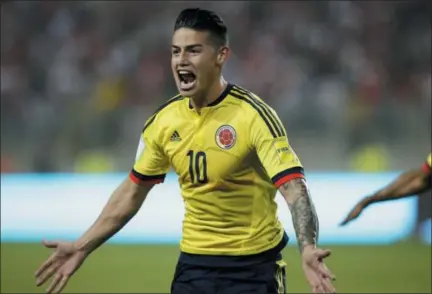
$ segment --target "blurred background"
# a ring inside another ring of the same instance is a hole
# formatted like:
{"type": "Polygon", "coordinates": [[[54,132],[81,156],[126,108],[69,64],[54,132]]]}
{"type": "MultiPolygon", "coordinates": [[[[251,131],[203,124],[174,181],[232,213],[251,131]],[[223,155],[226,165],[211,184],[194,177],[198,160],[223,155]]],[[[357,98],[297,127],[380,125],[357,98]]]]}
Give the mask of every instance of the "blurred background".
{"type": "Polygon", "coordinates": [[[430,149],[431,113],[431,35],[428,11],[431,5],[424,1],[403,1],[263,2],[218,2],[84,1],[16,1],[2,5],[1,21],[1,141],[2,172],[129,171],[142,125],[150,114],[164,101],[177,94],[170,67],[170,40],[175,19],[180,10],[191,5],[218,10],[228,26],[233,53],[225,71],[226,78],[257,93],[277,110],[288,131],[290,139],[308,170],[345,170],[360,169],[375,170],[404,169],[422,162],[430,149]],[[359,162],[361,156],[370,156],[375,159],[359,162]]]}
{"type": "MultiPolygon", "coordinates": [[[[395,172],[421,166],[431,149],[431,46],[430,3],[426,1],[305,1],[267,2],[225,1],[221,2],[185,1],[14,1],[1,5],[1,164],[2,182],[6,175],[54,173],[127,173],[131,168],[142,126],[151,113],[163,102],[177,93],[170,68],[170,44],[174,21],[181,9],[192,6],[212,9],[219,13],[228,25],[232,54],[225,70],[225,78],[258,94],[277,111],[287,129],[290,141],[308,172],[395,172]]],[[[420,199],[416,213],[417,224],[413,234],[420,230],[420,224],[431,217],[431,195],[420,199]]],[[[9,292],[34,290],[19,287],[15,275],[6,273],[2,258],[2,290],[9,292]]],[[[430,275],[430,253],[417,258],[423,262],[422,272],[430,275]]],[[[412,291],[431,291],[430,279],[412,282],[422,286],[412,291]]],[[[20,253],[32,251],[16,245],[20,253]]],[[[168,291],[165,285],[151,291],[168,291]]],[[[77,285],[76,291],[90,291],[77,285]]],[[[303,291],[303,286],[293,286],[298,291],[303,291]]]]}

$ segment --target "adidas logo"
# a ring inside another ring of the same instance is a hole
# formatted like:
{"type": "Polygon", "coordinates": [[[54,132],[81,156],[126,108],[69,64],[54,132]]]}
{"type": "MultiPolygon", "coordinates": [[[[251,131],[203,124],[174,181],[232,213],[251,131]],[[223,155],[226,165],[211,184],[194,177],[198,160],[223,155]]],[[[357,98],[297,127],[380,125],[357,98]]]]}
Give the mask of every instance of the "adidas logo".
{"type": "Polygon", "coordinates": [[[170,138],[170,141],[181,141],[181,138],[178,132],[175,130],[170,138]]]}

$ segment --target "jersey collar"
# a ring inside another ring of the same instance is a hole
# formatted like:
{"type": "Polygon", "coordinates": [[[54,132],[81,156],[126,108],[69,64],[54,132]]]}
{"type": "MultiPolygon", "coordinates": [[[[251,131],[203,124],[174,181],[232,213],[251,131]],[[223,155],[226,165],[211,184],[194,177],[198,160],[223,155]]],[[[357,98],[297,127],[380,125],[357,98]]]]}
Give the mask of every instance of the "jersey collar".
{"type": "MultiPolygon", "coordinates": [[[[217,105],[221,103],[226,97],[230,92],[233,86],[232,84],[228,83],[225,89],[218,98],[211,103],[205,106],[206,107],[212,107],[217,105]]],[[[191,104],[190,99],[189,97],[188,103],[189,109],[192,109],[193,107],[191,104]]]]}

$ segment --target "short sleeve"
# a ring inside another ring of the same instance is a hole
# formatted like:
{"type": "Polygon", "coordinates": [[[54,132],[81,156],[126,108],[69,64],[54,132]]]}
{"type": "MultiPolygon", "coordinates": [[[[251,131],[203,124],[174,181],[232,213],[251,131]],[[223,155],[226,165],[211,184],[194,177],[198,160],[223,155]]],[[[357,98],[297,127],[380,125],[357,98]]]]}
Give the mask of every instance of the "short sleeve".
{"type": "Polygon", "coordinates": [[[255,116],[251,125],[250,132],[250,137],[252,144],[256,151],[259,158],[269,177],[277,188],[290,180],[297,178],[304,178],[304,172],[302,164],[294,151],[291,147],[288,140],[285,129],[279,118],[274,110],[267,107],[266,112],[262,111],[255,116]]]}
{"type": "Polygon", "coordinates": [[[130,173],[131,180],[138,184],[149,182],[155,184],[163,182],[169,169],[169,161],[162,148],[157,130],[156,123],[151,121],[145,126],[140,138],[139,143],[134,166],[130,173]]]}
{"type": "Polygon", "coordinates": [[[432,153],[430,153],[422,167],[424,171],[428,174],[430,174],[432,170],[432,153]]]}

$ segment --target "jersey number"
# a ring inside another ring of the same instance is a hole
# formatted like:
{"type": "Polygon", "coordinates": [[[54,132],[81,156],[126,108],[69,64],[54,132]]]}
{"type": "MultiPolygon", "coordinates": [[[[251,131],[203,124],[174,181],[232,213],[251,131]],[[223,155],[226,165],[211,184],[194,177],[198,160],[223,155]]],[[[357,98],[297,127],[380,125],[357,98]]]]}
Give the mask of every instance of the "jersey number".
{"type": "Polygon", "coordinates": [[[206,153],[200,151],[195,154],[193,150],[189,150],[187,154],[189,158],[189,172],[192,184],[193,183],[195,183],[195,179],[198,183],[203,184],[208,182],[207,173],[207,164],[206,153]],[[200,168],[200,165],[202,165],[202,168],[200,168]]]}

